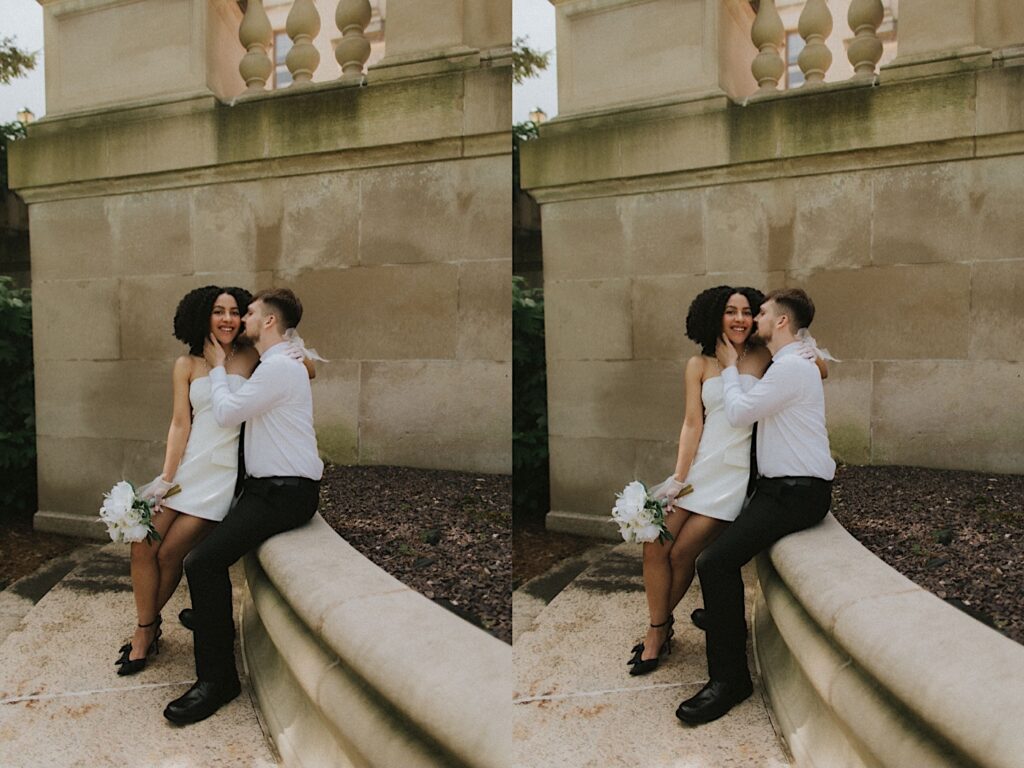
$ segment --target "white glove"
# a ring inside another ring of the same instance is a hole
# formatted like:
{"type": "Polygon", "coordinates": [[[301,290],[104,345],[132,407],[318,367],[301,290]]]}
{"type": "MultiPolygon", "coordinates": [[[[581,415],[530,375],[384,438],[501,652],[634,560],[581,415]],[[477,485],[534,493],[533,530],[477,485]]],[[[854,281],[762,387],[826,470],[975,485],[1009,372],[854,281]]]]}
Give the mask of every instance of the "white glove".
{"type": "Polygon", "coordinates": [[[677,480],[673,473],[661,483],[651,489],[650,494],[653,498],[662,500],[671,503],[685,486],[684,482],[677,480]]]}
{"type": "Polygon", "coordinates": [[[843,362],[836,358],[825,348],[819,348],[815,339],[811,336],[806,328],[802,328],[797,331],[796,336],[800,343],[799,354],[806,359],[813,361],[817,358],[821,358],[829,361],[838,362],[843,362]]]}
{"type": "Polygon", "coordinates": [[[140,488],[137,493],[139,498],[159,503],[175,483],[164,480],[162,474],[157,476],[154,480],[140,488]]]}
{"type": "Polygon", "coordinates": [[[288,328],[284,334],[284,338],[288,341],[287,354],[297,360],[301,361],[305,358],[307,358],[321,362],[330,362],[319,355],[315,349],[306,347],[303,339],[297,333],[294,328],[288,328]]]}

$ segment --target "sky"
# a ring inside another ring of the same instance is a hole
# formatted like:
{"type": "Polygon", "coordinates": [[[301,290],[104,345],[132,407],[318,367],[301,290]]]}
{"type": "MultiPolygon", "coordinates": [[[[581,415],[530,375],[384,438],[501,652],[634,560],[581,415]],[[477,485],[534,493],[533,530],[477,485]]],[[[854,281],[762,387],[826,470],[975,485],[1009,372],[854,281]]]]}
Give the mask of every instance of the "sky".
{"type": "MultiPolygon", "coordinates": [[[[0,38],[13,37],[17,47],[30,52],[42,50],[43,44],[43,11],[37,0],[0,0],[0,38]]],[[[16,79],[7,85],[0,85],[0,122],[11,122],[17,119],[17,112],[27,106],[39,118],[45,113],[45,96],[43,70],[44,61],[41,54],[37,60],[37,67],[25,77],[16,79]]]]}
{"type": "MultiPolygon", "coordinates": [[[[0,0],[0,37],[14,37],[16,46],[30,51],[41,50],[43,46],[43,12],[37,0],[0,0]]],[[[555,51],[555,21],[554,8],[548,0],[513,0],[513,25],[515,37],[526,37],[528,46],[540,51],[555,51]]],[[[40,55],[36,69],[26,77],[17,79],[8,85],[0,85],[0,122],[15,121],[17,112],[26,106],[34,112],[37,118],[45,115],[45,96],[43,70],[44,60],[40,55]]],[[[552,53],[550,67],[540,76],[513,88],[513,122],[522,122],[529,119],[529,112],[536,107],[542,108],[550,118],[557,114],[556,60],[552,53]]]]}
{"type": "MultiPolygon", "coordinates": [[[[554,8],[548,0],[513,0],[513,37],[526,37],[529,47],[542,52],[555,50],[555,17],[554,8]]],[[[539,77],[513,87],[513,121],[518,123],[528,120],[530,111],[539,106],[551,118],[557,114],[556,60],[553,52],[548,69],[539,77]]]]}

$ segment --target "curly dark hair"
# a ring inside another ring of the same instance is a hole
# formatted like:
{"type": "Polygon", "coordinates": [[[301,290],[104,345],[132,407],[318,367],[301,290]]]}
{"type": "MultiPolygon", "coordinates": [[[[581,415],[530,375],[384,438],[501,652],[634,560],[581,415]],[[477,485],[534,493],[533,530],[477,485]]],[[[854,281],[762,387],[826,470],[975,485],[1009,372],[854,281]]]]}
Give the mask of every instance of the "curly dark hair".
{"type": "Polygon", "coordinates": [[[729,298],[737,293],[746,297],[750,305],[752,314],[756,316],[765,297],[759,290],[748,287],[732,287],[725,284],[704,290],[694,299],[689,308],[686,319],[686,336],[701,347],[702,354],[714,357],[717,340],[722,335],[722,321],[729,298]]]}
{"type": "MultiPolygon", "coordinates": [[[[190,291],[181,300],[176,309],[173,322],[173,336],[188,346],[191,355],[202,356],[204,344],[210,332],[210,319],[216,299],[223,294],[229,294],[236,300],[240,315],[244,316],[253,297],[246,289],[235,287],[222,287],[214,285],[207,285],[190,291]]],[[[244,330],[244,323],[239,328],[238,339],[244,330]]]]}

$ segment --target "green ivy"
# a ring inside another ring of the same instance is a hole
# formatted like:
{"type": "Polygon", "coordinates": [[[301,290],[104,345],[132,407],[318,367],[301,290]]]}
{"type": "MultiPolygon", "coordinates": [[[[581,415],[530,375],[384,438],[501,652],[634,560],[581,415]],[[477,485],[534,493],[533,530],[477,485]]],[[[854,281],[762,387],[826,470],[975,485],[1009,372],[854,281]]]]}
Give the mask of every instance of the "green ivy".
{"type": "Polygon", "coordinates": [[[542,523],[549,507],[549,490],[547,408],[543,293],[541,289],[526,287],[524,278],[516,276],[513,280],[513,514],[516,524],[542,523]]]}
{"type": "Polygon", "coordinates": [[[34,510],[36,505],[36,452],[31,314],[31,300],[29,290],[14,287],[12,278],[0,275],[0,515],[13,511],[34,510]]]}

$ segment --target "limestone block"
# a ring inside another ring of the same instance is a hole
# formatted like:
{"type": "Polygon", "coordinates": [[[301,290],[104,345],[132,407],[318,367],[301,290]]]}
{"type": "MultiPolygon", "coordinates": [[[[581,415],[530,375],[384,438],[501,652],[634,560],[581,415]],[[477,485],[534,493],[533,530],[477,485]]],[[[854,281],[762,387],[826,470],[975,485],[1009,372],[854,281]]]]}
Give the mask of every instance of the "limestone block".
{"type": "Polygon", "coordinates": [[[1024,44],[1024,20],[1016,3],[1011,0],[1001,0],[997,2],[975,2],[975,20],[979,45],[995,49],[1024,44]]]}
{"type": "Polygon", "coordinates": [[[548,360],[603,360],[630,359],[632,354],[631,281],[627,279],[554,281],[549,279],[545,283],[545,330],[546,352],[548,360]]]}
{"type": "Polygon", "coordinates": [[[38,434],[52,437],[123,438],[148,441],[165,438],[172,410],[172,394],[171,373],[167,367],[130,361],[95,362],[91,361],[41,361],[36,364],[36,417],[38,434]]]}
{"type": "MultiPolygon", "coordinates": [[[[826,409],[826,424],[828,429],[831,452],[836,459],[849,464],[869,464],[871,460],[871,417],[873,376],[871,362],[845,360],[840,363],[829,363],[829,375],[824,384],[826,409]]],[[[824,339],[818,339],[819,343],[831,349],[824,339]]]]}
{"type": "MultiPolygon", "coordinates": [[[[55,115],[110,104],[126,103],[157,97],[168,97],[194,92],[207,87],[207,68],[206,37],[207,15],[213,9],[214,3],[196,3],[184,0],[143,0],[127,4],[114,2],[92,3],[84,8],[78,3],[46,3],[44,7],[44,28],[47,57],[46,77],[47,115],[55,115]]],[[[220,16],[214,11],[208,21],[215,27],[220,16]]]]}
{"type": "Polygon", "coordinates": [[[337,464],[357,464],[359,460],[359,435],[360,363],[342,360],[333,360],[328,363],[317,363],[317,377],[312,381],[313,395],[313,414],[319,451],[322,457],[337,464]]]}
{"type": "Polygon", "coordinates": [[[620,217],[618,200],[608,197],[542,205],[544,266],[546,280],[569,279],[590,279],[624,277],[631,275],[629,254],[624,225],[620,217]]]}
{"type": "Polygon", "coordinates": [[[171,372],[170,361],[182,354],[188,354],[188,347],[173,336],[173,318],[178,304],[189,291],[205,285],[240,286],[253,293],[256,289],[252,273],[237,272],[198,275],[130,277],[122,278],[118,301],[120,312],[121,358],[129,360],[166,361],[166,373],[169,383],[171,372]]]}
{"type": "Polygon", "coordinates": [[[972,200],[969,165],[965,163],[942,163],[897,168],[875,172],[873,217],[874,235],[872,258],[875,264],[905,264],[969,260],[974,254],[974,230],[969,219],[976,200],[972,200]]]}
{"type": "Polygon", "coordinates": [[[363,362],[360,392],[360,457],[362,462],[501,473],[511,472],[511,368],[510,364],[479,361],[421,361],[363,362]]]}
{"type": "Polygon", "coordinates": [[[964,2],[960,0],[902,0],[899,5],[899,60],[906,57],[949,52],[978,43],[975,20],[975,2],[964,2]]]}
{"type": "MultiPolygon", "coordinates": [[[[293,180],[264,179],[257,182],[221,184],[194,187],[192,201],[192,232],[196,273],[273,269],[302,259],[301,248],[289,240],[287,228],[282,223],[282,186],[293,180]]],[[[315,241],[326,222],[318,221],[305,236],[315,241]]]]}
{"type": "Polygon", "coordinates": [[[634,476],[646,483],[648,487],[663,480],[674,471],[678,450],[678,442],[679,431],[682,426],[682,417],[677,427],[675,439],[666,441],[648,441],[638,440],[634,441],[635,457],[634,476]]]}
{"type": "Polygon", "coordinates": [[[513,33],[512,24],[512,0],[498,0],[494,2],[482,3],[462,2],[464,18],[463,22],[466,45],[484,50],[511,46],[513,33]]]}
{"type": "MultiPolygon", "coordinates": [[[[513,122],[511,102],[512,72],[509,67],[496,67],[471,71],[465,73],[464,112],[465,117],[464,128],[465,135],[505,132],[513,122]]],[[[509,164],[509,179],[511,184],[511,168],[509,164]]]]}
{"type": "Polygon", "coordinates": [[[166,449],[166,432],[160,435],[158,440],[147,441],[125,440],[120,441],[123,452],[122,468],[123,476],[138,484],[147,482],[153,478],[162,471],[166,449]]]}
{"type": "Polygon", "coordinates": [[[371,267],[306,272],[290,281],[290,286],[302,300],[304,307],[303,334],[328,359],[366,359],[453,358],[456,350],[458,303],[458,266],[449,264],[414,265],[371,267]]]}
{"type": "Polygon", "coordinates": [[[549,438],[550,464],[550,501],[552,510],[590,514],[600,517],[609,517],[615,500],[614,494],[634,478],[634,441],[626,439],[590,438],[575,438],[553,435],[549,438]]]}
{"type": "Polygon", "coordinates": [[[136,478],[124,474],[123,453],[123,440],[101,436],[86,438],[59,437],[41,434],[37,437],[39,509],[96,516],[103,500],[102,495],[120,480],[126,478],[135,482],[147,482],[161,470],[156,466],[151,475],[136,478]]]}
{"type": "Polygon", "coordinates": [[[794,259],[796,212],[793,180],[782,179],[774,181],[716,187],[706,190],[705,238],[707,251],[708,272],[740,272],[780,270],[789,268],[794,259]]]}
{"type": "Polygon", "coordinates": [[[669,192],[620,197],[619,206],[627,257],[634,275],[664,274],[699,274],[706,271],[707,263],[703,232],[701,192],[694,190],[678,190],[669,192]]]}
{"type": "Polygon", "coordinates": [[[1024,258],[1000,262],[977,262],[972,265],[971,288],[969,358],[974,359],[984,359],[1024,361],[1024,312],[1019,301],[1024,294],[1024,258]]]}
{"type": "Polygon", "coordinates": [[[37,280],[33,286],[32,299],[36,310],[33,314],[33,339],[35,360],[117,359],[120,355],[119,298],[119,281],[115,279],[69,280],[37,280]]]}
{"type": "Polygon", "coordinates": [[[190,192],[186,190],[166,190],[157,192],[120,196],[109,198],[105,207],[106,214],[111,223],[116,264],[121,275],[167,274],[189,274],[195,269],[190,232],[190,192]]]}
{"type": "Polygon", "coordinates": [[[359,179],[356,173],[332,173],[313,176],[290,177],[284,180],[282,194],[284,213],[281,229],[281,253],[278,261],[282,269],[296,272],[316,268],[350,266],[359,263],[360,222],[359,217],[359,179]]]}
{"type": "Polygon", "coordinates": [[[887,464],[905,464],[930,467],[1013,473],[1024,471],[1024,446],[1020,438],[1024,431],[1024,411],[1016,405],[1024,401],[1024,377],[1019,362],[934,360],[923,361],[875,362],[874,367],[873,408],[873,462],[887,464]]]}
{"type": "Polygon", "coordinates": [[[364,172],[361,180],[360,221],[360,263],[365,264],[391,264],[508,258],[512,208],[509,204],[510,164],[507,156],[471,158],[465,161],[394,167],[364,172]]]}
{"type": "Polygon", "coordinates": [[[601,437],[621,439],[676,440],[684,411],[683,361],[675,361],[549,361],[548,374],[549,434],[567,437],[601,437]]]}
{"type": "Polygon", "coordinates": [[[977,87],[976,105],[977,121],[977,131],[979,135],[996,134],[1022,130],[1024,126],[1024,101],[1014,97],[1024,86],[1024,71],[1019,67],[1012,67],[979,72],[976,77],[977,87]]]}
{"type": "Polygon", "coordinates": [[[1021,180],[1024,176],[1024,155],[1017,155],[978,160],[967,164],[970,172],[968,178],[970,207],[960,213],[960,222],[972,235],[971,243],[960,259],[984,261],[1004,259],[1017,259],[1021,257],[1021,244],[1024,240],[1024,217],[1020,216],[1021,204],[1021,180]]]}
{"type": "Polygon", "coordinates": [[[795,244],[791,265],[792,269],[801,271],[828,268],[862,266],[871,262],[871,221],[872,181],[870,175],[863,173],[851,173],[797,178],[794,184],[796,211],[795,244]]]}
{"type": "MultiPolygon", "coordinates": [[[[559,53],[558,84],[560,115],[573,115],[635,103],[697,95],[720,90],[720,84],[734,86],[742,80],[730,68],[738,61],[726,51],[719,52],[720,17],[730,18],[724,4],[653,0],[641,3],[619,0],[597,4],[578,0],[557,0],[556,4],[556,26],[559,53]]],[[[722,35],[726,43],[735,36],[722,35]]]]}
{"type": "Polygon", "coordinates": [[[413,2],[405,1],[390,3],[387,12],[387,48],[384,63],[397,58],[426,57],[431,54],[440,55],[444,50],[463,45],[464,40],[463,23],[463,0],[417,0],[413,2]]]}
{"type": "Polygon", "coordinates": [[[783,286],[785,275],[781,272],[738,272],[709,275],[683,275],[676,277],[636,278],[633,282],[633,358],[638,359],[658,359],[685,360],[694,354],[700,354],[700,348],[685,336],[685,319],[691,302],[703,290],[719,285],[750,286],[766,292],[783,286]]]}
{"type": "Polygon", "coordinates": [[[482,359],[496,361],[510,361],[512,353],[511,347],[512,333],[512,308],[509,300],[512,272],[511,258],[492,261],[466,262],[459,265],[458,329],[456,353],[457,359],[482,359]]]}
{"type": "Polygon", "coordinates": [[[969,317],[970,287],[970,266],[965,264],[932,264],[928,265],[875,267],[814,273],[803,286],[815,302],[816,312],[812,333],[839,358],[855,360],[903,358],[935,358],[954,359],[967,357],[969,324],[963,320],[969,317]]]}
{"type": "Polygon", "coordinates": [[[31,205],[30,213],[31,266],[35,280],[58,279],[78,279],[116,276],[118,256],[114,248],[111,224],[105,212],[105,204],[103,198],[81,198],[31,205]]]}

